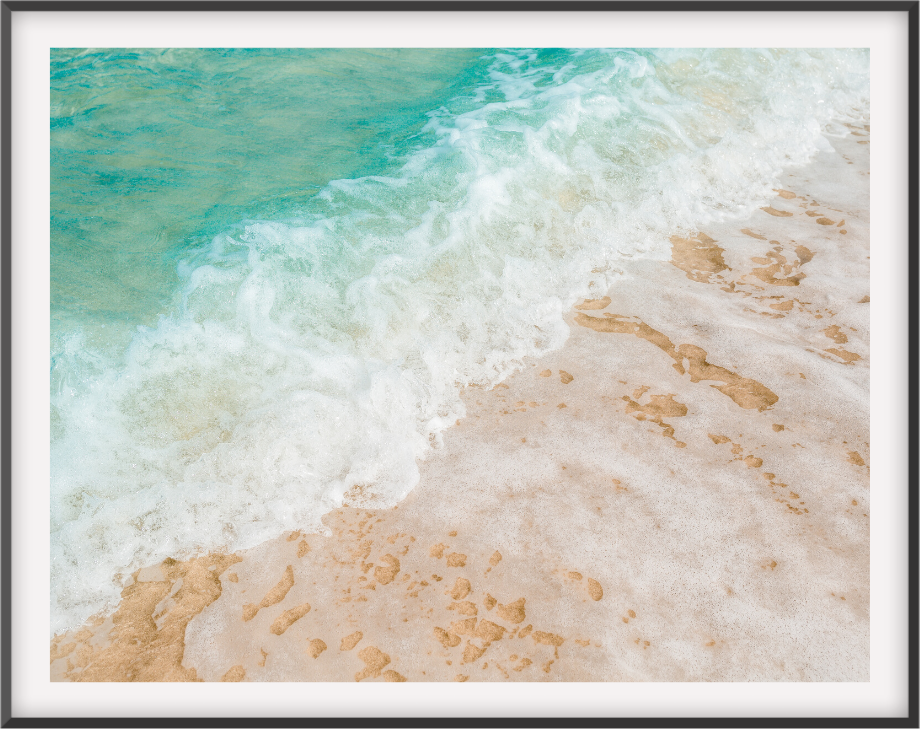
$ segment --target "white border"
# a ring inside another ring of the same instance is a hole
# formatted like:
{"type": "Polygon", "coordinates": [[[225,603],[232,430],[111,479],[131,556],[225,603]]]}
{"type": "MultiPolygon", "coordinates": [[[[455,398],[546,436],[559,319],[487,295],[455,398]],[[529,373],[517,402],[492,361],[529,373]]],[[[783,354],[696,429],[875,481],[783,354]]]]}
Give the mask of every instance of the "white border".
{"type": "Polygon", "coordinates": [[[531,13],[55,13],[17,12],[13,14],[13,342],[13,568],[12,713],[14,717],[141,716],[232,717],[247,716],[491,716],[495,717],[600,716],[767,716],[907,716],[907,587],[906,582],[907,522],[907,294],[907,13],[786,12],[764,13],[531,13]],[[50,683],[48,663],[49,588],[48,497],[49,470],[48,377],[49,307],[49,223],[48,64],[50,47],[650,47],[692,46],[869,47],[871,53],[872,169],[872,421],[871,682],[856,684],[426,684],[424,688],[411,684],[175,684],[165,692],[161,685],[50,683]]]}

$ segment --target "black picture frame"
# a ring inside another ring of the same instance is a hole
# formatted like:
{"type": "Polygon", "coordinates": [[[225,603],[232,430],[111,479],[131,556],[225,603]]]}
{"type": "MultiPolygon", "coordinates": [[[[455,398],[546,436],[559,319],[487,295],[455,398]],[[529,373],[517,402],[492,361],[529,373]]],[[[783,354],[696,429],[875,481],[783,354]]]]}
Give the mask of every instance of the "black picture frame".
{"type": "Polygon", "coordinates": [[[476,719],[439,717],[366,720],[357,718],[182,718],[105,717],[60,719],[13,716],[12,676],[14,668],[10,639],[15,629],[11,598],[11,576],[18,560],[12,542],[12,461],[18,457],[12,449],[12,403],[16,373],[12,368],[12,329],[17,326],[12,297],[13,216],[11,192],[14,182],[11,158],[14,143],[11,127],[12,49],[16,41],[13,21],[17,13],[94,12],[211,12],[215,13],[293,11],[455,11],[476,13],[561,11],[570,12],[690,11],[827,12],[903,12],[909,38],[909,144],[909,244],[908,345],[910,378],[906,388],[909,404],[908,440],[912,446],[918,445],[917,415],[918,247],[920,239],[918,224],[918,68],[920,62],[919,1],[852,2],[696,2],[587,2],[583,0],[538,2],[399,1],[307,2],[276,0],[253,1],[245,0],[176,2],[167,0],[110,1],[4,0],[0,4],[0,124],[3,133],[0,142],[0,311],[2,379],[0,383],[0,428],[2,432],[0,471],[0,642],[0,727],[92,726],[96,727],[211,726],[246,727],[255,725],[277,727],[310,726],[506,726],[624,726],[653,727],[708,726],[715,727],[766,726],[913,727],[920,725],[918,706],[917,554],[918,550],[918,451],[912,447],[908,455],[908,483],[896,486],[908,489],[909,551],[907,555],[908,611],[910,618],[907,634],[909,661],[905,678],[909,687],[909,713],[903,717],[856,717],[849,719],[810,717],[789,717],[781,719],[733,718],[604,718],[476,719]]]}

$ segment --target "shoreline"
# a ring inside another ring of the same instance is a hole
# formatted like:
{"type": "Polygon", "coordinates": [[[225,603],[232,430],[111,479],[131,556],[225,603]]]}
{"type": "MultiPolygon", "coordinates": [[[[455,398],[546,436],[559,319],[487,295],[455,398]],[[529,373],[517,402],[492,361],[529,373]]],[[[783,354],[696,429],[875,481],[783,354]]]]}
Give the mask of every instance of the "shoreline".
{"type": "Polygon", "coordinates": [[[693,237],[671,239],[671,260],[625,260],[624,275],[601,300],[581,303],[565,316],[572,333],[563,348],[527,365],[494,389],[469,388],[462,393],[468,415],[444,434],[444,446],[420,464],[421,482],[396,508],[378,509],[362,493],[323,518],[331,536],[295,532],[234,555],[213,555],[139,570],[114,615],[54,638],[51,650],[51,680],[497,681],[868,680],[869,294],[868,129],[856,128],[806,167],[784,173],[775,199],[745,220],[707,226],[693,237]]]}

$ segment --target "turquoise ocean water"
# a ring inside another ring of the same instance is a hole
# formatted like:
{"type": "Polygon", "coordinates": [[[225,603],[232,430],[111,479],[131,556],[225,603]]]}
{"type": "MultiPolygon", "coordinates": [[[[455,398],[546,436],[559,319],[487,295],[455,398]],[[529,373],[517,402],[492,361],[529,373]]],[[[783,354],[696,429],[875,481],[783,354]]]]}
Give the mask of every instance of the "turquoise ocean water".
{"type": "Polygon", "coordinates": [[[418,483],[417,460],[440,445],[443,431],[464,414],[458,391],[466,384],[495,384],[528,358],[560,347],[568,334],[562,316],[580,297],[606,292],[625,257],[667,257],[669,235],[729,216],[745,215],[764,202],[782,168],[807,162],[845,122],[868,117],[868,53],[857,50],[453,50],[59,49],[50,54],[51,227],[52,631],[74,626],[116,603],[125,576],[140,566],[213,548],[242,549],[291,529],[323,530],[319,520],[358,484],[381,505],[394,505],[418,483]]]}

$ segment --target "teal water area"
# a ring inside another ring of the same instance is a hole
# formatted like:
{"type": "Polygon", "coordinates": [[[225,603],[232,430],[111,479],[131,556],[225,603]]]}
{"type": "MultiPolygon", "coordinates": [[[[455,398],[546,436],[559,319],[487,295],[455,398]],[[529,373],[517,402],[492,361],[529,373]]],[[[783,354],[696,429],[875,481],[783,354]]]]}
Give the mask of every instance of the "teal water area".
{"type": "Polygon", "coordinates": [[[51,280],[52,354],[60,336],[78,329],[88,345],[113,352],[124,347],[137,325],[151,325],[169,307],[178,287],[177,262],[184,253],[245,218],[276,219],[295,214],[327,181],[381,173],[411,149],[426,142],[419,134],[429,112],[456,94],[483,63],[477,50],[359,49],[179,49],[83,50],[55,49],[51,55],[51,280]]]}

